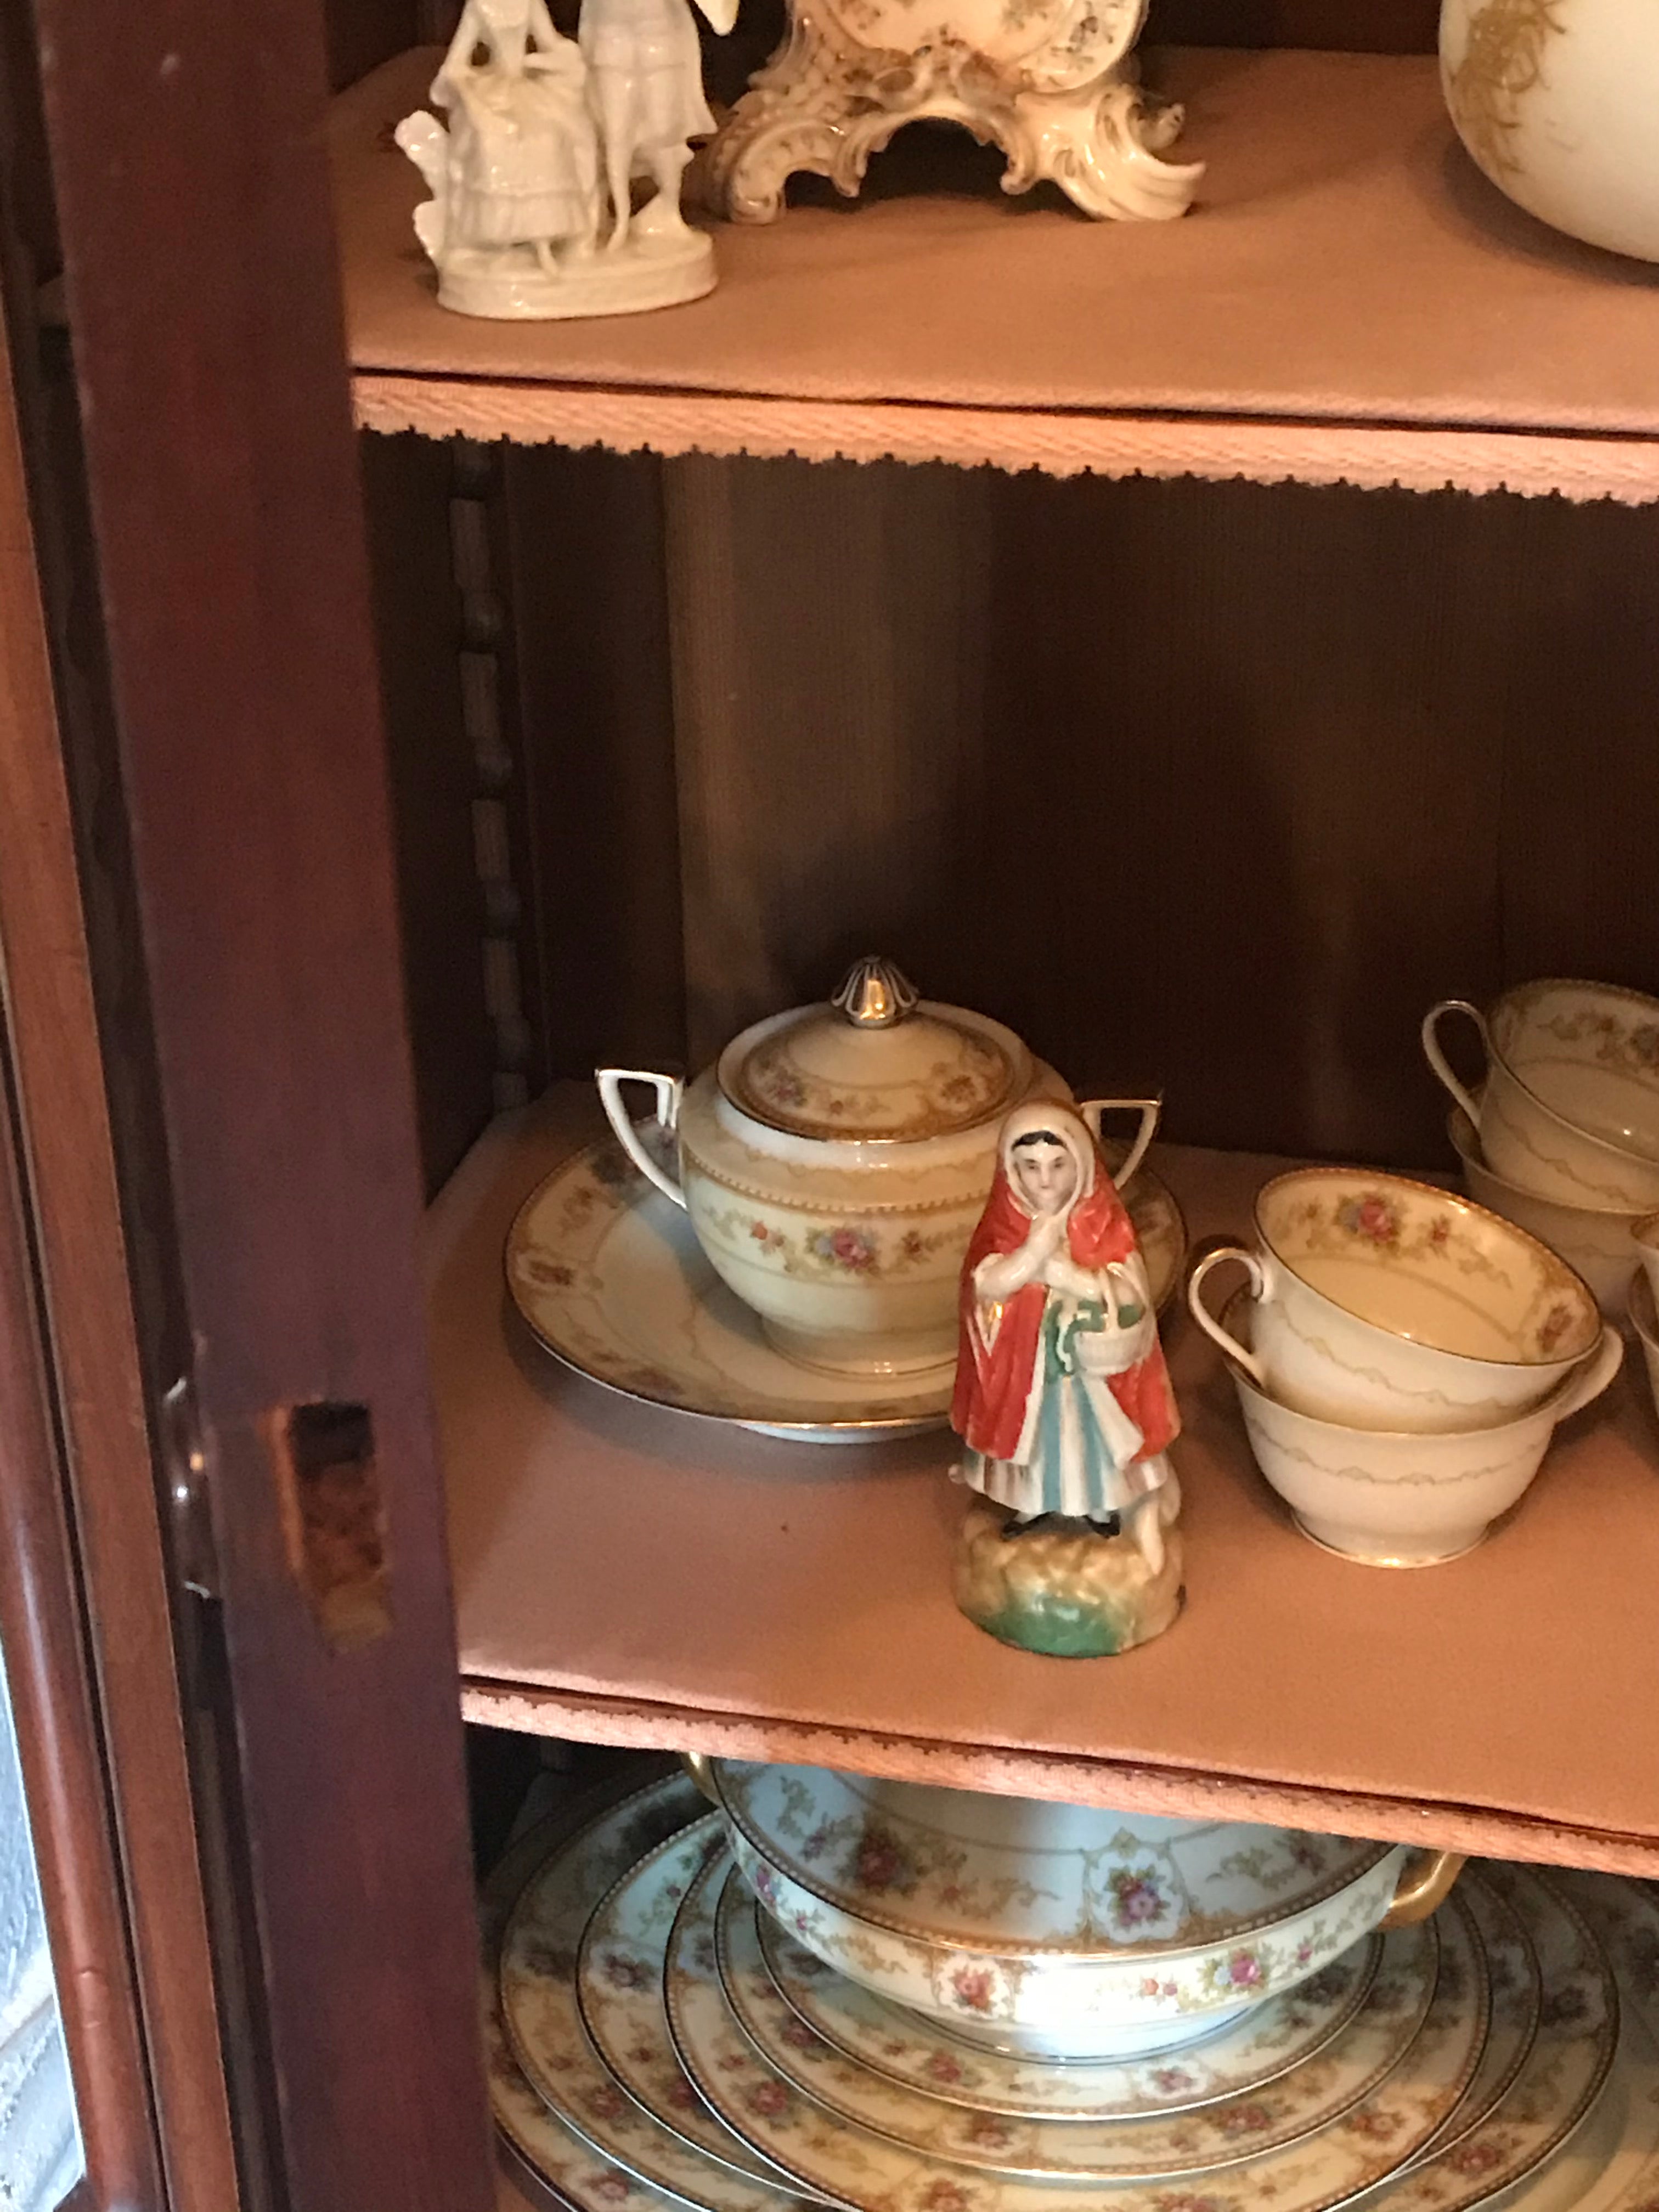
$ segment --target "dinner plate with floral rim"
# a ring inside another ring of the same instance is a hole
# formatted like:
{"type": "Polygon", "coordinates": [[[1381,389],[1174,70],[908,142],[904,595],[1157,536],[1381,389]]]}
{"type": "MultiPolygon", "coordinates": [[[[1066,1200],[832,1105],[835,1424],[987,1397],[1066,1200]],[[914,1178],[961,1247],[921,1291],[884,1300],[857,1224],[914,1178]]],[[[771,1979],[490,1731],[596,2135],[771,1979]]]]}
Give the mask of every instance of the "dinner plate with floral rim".
{"type": "Polygon", "coordinates": [[[787,2185],[740,2175],[689,2143],[623,2093],[588,2043],[576,2007],[574,1983],[580,1936],[591,1912],[629,1867],[703,1814],[707,1807],[689,1778],[680,1772],[653,1782],[602,1810],[557,1844],[526,1882],[507,1918],[500,1948],[497,1982],[501,2025],[514,2064],[554,2116],[615,2166],[701,2212],[773,2212],[799,2201],[787,2185]]]}
{"type": "Polygon", "coordinates": [[[968,2111],[895,2083],[832,2049],[802,2023],[776,1991],[762,1958],[749,1890],[735,1869],[726,1879],[716,1916],[717,1966],[726,2003],[751,2045],[790,2086],[827,2111],[901,2147],[986,2172],[1073,2181],[1182,2179],[1241,2163],[1316,2134],[1360,2103],[1402,2062],[1421,2026],[1435,1989],[1439,1944],[1434,1923],[1396,1929],[1385,1936],[1383,1961],[1364,2003],[1342,2035],[1270,2088],[1245,2093],[1194,2112],[1102,2121],[1021,2119],[968,2111]]]}
{"type": "Polygon", "coordinates": [[[1519,1912],[1478,1868],[1466,1868],[1459,1879],[1459,1891],[1474,1918],[1486,1960],[1492,2013],[1486,2048],[1466,2095],[1434,2138],[1417,2156],[1419,2163],[1462,2141],[1498,2106],[1520,2074],[1535,2039],[1541,2008],[1541,1987],[1536,1952],[1519,1912]]]}
{"type": "Polygon", "coordinates": [[[707,1863],[688,1892],[671,1935],[665,1981],[671,2032],[686,2073],[725,2120],[791,2181],[866,2212],[1257,2212],[1269,2202],[1277,2212],[1330,2212],[1395,2172],[1430,2138],[1466,2090],[1484,2046],[1489,2012],[1485,1966],[1472,1919],[1454,1896],[1437,1917],[1442,1955],[1434,1996],[1408,2056],[1376,2089],[1316,2137],[1204,2178],[1197,2189],[1159,2182],[1073,2182],[994,2175],[896,2146],[812,2105],[753,2050],[733,2018],[719,1980],[714,1911],[727,1866],[719,1856],[707,1863]]]}
{"type": "Polygon", "coordinates": [[[975,2049],[937,2024],[868,1992],[800,1945],[756,1902],[752,1912],[769,1977],[787,2004],[825,2044],[897,2084],[975,2112],[1016,2118],[1109,2121],[1190,2111],[1269,2085],[1322,2050],[1353,2018],[1376,1974],[1382,1938],[1368,1935],[1315,1976],[1207,2039],[1163,2057],[1137,2061],[1046,2063],[975,2049]]]}
{"type": "MultiPolygon", "coordinates": [[[[526,1883],[556,1847],[618,1796],[634,1795],[636,1785],[629,1783],[585,1796],[574,1806],[539,1823],[508,1848],[484,1884],[480,1895],[481,1968],[480,1983],[489,2100],[495,2126],[521,2167],[553,2189],[574,2212],[684,2212],[685,2198],[653,2187],[605,2158],[550,2110],[525,2078],[513,2055],[500,2014],[499,1952],[506,1920],[526,1883]]],[[[763,2203],[774,2212],[806,2212],[801,2200],[781,2186],[754,2198],[757,2212],[763,2203]]]]}
{"type": "MultiPolygon", "coordinates": [[[[858,1442],[922,1432],[945,1425],[953,1382],[936,1368],[918,1377],[864,1378],[817,1372],[786,1358],[766,1340],[758,1318],[716,1276],[684,1211],[652,1187],[608,1138],[566,1159],[529,1197],[513,1224],[505,1252],[508,1289],[525,1322],[547,1351],[592,1381],[633,1398],[804,1443],[858,1442]]],[[[1160,1307],[1177,1285],[1186,1255],[1186,1226],[1175,1198],[1151,1170],[1141,1167],[1124,1194],[1160,1307]]]]}
{"type": "Polygon", "coordinates": [[[650,1851],[622,1875],[590,1916],[580,1938],[576,1965],[575,1996],[580,2020],[593,2048],[622,2088],[674,2133],[720,2163],[744,2175],[772,2180],[771,2171],[706,2107],[682,2069],[669,2038],[663,1996],[664,1958],[675,1911],[704,1859],[720,1846],[723,1832],[720,1814],[709,1812],[650,1851]]]}
{"type": "MultiPolygon", "coordinates": [[[[1621,2039],[1620,1994],[1608,1951],[1580,1910],[1577,1890],[1519,1868],[1494,1863],[1482,1872],[1522,1917],[1538,1957],[1541,1990],[1538,2030],[1527,2059],[1504,2099],[1480,2125],[1376,2193],[1376,2212],[1466,2212],[1497,2198],[1533,2212],[1579,2206],[1578,2195],[1561,2196],[1555,2185],[1556,2163],[1602,2098],[1621,2039]],[[1538,2176],[1538,2202],[1528,2180],[1538,2176]]],[[[1643,1900],[1646,1911],[1632,1920],[1652,1936],[1654,1961],[1659,1965],[1659,1916],[1643,1900]]],[[[1650,2065],[1656,2048],[1650,2034],[1644,2055],[1650,2065]]],[[[1573,2186],[1582,2191],[1585,2174],[1578,2171],[1573,2186]]],[[[1650,2113],[1648,2141],[1655,2140],[1650,2113]]]]}

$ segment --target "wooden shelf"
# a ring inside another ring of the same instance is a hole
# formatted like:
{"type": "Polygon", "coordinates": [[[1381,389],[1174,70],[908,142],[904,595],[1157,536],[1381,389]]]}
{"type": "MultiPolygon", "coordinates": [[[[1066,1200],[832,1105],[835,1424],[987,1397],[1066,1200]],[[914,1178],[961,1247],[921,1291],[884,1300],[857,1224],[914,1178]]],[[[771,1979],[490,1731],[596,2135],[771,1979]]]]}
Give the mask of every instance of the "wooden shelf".
{"type": "Polygon", "coordinates": [[[720,287],[708,301],[660,313],[562,324],[493,324],[441,311],[409,223],[422,187],[387,126],[425,100],[436,50],[417,50],[387,64],[339,99],[333,124],[349,346],[359,420],[372,429],[658,450],[989,463],[1006,469],[1231,477],[1659,499],[1659,272],[1563,240],[1510,206],[1478,175],[1452,137],[1431,58],[1176,50],[1154,62],[1153,76],[1188,104],[1186,149],[1210,163],[1200,204],[1176,224],[1096,224],[1044,197],[1003,200],[961,134],[901,137],[906,189],[850,207],[824,192],[769,228],[720,227],[720,287]]]}
{"type": "MultiPolygon", "coordinates": [[[[1231,1392],[1212,1348],[1182,1313],[1165,1333],[1186,1426],[1178,1450],[1188,1545],[1188,1611],[1171,1634],[1121,1661],[1072,1664],[1009,1652],[966,1624],[950,1600],[947,1562],[962,1497],[945,1479],[951,1438],[831,1449],[786,1445],[627,1401],[568,1372],[534,1346],[507,1304],[501,1246],[516,1206],[558,1158],[597,1126],[586,1095],[568,1088],[542,1107],[493,1124],[437,1201],[428,1221],[434,1365],[447,1468],[465,1713],[480,1722],[575,1738],[811,1760],[874,1772],[1186,1814],[1206,1811],[1598,1867],[1659,1873],[1659,1462],[1652,1413],[1635,1370],[1565,1431],[1509,1526],[1465,1560],[1415,1574],[1346,1565],[1301,1539],[1252,1468],[1231,1392]]],[[[1250,1194],[1274,1161],[1165,1147],[1158,1166],[1184,1201],[1194,1237],[1244,1225],[1250,1194]]]]}

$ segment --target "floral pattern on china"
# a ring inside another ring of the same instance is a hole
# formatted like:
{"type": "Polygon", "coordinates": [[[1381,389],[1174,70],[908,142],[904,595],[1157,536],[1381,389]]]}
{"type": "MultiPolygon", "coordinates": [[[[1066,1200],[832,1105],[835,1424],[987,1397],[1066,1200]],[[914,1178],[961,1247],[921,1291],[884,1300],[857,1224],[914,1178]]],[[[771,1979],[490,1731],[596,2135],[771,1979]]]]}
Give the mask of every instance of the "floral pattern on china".
{"type": "MultiPolygon", "coordinates": [[[[994,1172],[997,1124],[1006,1108],[1030,1099],[1070,1103],[1070,1088],[1008,1029],[981,1014],[924,1000],[892,963],[872,956],[855,963],[831,1000],[771,1016],[743,1030],[690,1085],[659,1071],[603,1068],[596,1073],[601,1098],[616,1135],[641,1173],[686,1212],[701,1246],[720,1279],[756,1313],[777,1351],[815,1370],[878,1376],[949,1371],[956,1352],[957,1273],[994,1172]],[[623,1100],[624,1085],[648,1084],[656,1097],[657,1138],[635,1127],[623,1100]]],[[[1156,1128],[1158,1100],[1091,1101],[1083,1109],[1097,1133],[1104,1113],[1119,1107],[1139,1115],[1138,1134],[1115,1179],[1128,1184],[1156,1128]]]]}
{"type": "MultiPolygon", "coordinates": [[[[1236,1823],[1187,1821],[876,1781],[816,1768],[716,1762],[717,1786],[732,1825],[765,1858],[805,1890],[866,1921],[924,1936],[931,1942],[1011,1955],[1029,1948],[1092,1957],[1149,1955],[1215,1943],[1297,1916],[1355,1881],[1387,1856],[1387,1845],[1236,1823]]],[[[1219,1972],[1246,1990],[1261,1980],[1261,1961],[1246,1946],[1219,1972]]],[[[957,1990],[958,2001],[975,2010],[971,1992],[957,1990]]]]}

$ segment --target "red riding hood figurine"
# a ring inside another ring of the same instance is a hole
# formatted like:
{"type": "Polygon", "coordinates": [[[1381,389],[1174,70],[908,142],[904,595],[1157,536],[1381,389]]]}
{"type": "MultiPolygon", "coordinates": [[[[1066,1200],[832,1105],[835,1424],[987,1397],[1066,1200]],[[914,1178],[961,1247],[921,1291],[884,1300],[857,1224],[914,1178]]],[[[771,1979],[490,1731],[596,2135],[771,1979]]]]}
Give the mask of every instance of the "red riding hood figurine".
{"type": "Polygon", "coordinates": [[[998,1168],[986,1210],[969,1244],[962,1275],[960,1348],[951,1422],[968,1446],[955,1477],[1012,1513],[1006,1534],[1042,1520],[1095,1524],[1073,1534],[1130,1536],[1152,1577],[1164,1567],[1164,1532],[1179,1512],[1179,1486],[1166,1452],[1180,1425],[1161,1347],[1146,1268],[1128,1214],[1088,1127],[1073,1109],[1044,1099],[1016,1109],[1000,1131],[998,1168]]]}

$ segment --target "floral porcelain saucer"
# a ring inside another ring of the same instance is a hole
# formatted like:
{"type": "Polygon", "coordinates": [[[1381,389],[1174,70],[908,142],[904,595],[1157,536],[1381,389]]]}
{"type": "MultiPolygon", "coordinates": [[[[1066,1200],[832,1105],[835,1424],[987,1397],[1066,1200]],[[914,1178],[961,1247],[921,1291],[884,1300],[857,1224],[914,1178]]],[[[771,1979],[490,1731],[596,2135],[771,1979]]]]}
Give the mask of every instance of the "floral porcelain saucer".
{"type": "MultiPolygon", "coordinates": [[[[677,1774],[654,1782],[603,1810],[544,1857],[514,1905],[501,1944],[498,1975],[501,2024],[515,2067],[554,2117],[615,2167],[702,2212],[775,2212],[799,2203],[787,2186],[744,2175],[708,2156],[624,2093],[593,2052],[580,2026],[574,1987],[579,1943],[586,1922],[622,1875],[702,1813],[705,1804],[687,1777],[677,1774]]],[[[596,2192],[601,2201],[629,2202],[614,2188],[596,2192]]]]}
{"type": "MultiPolygon", "coordinates": [[[[514,2057],[501,2016],[499,1972],[501,1943],[506,1923],[525,1887],[553,1852],[568,1844],[581,1827],[609,1813],[621,1792],[614,1790],[533,1828],[507,1851],[485,1885],[480,1901],[482,1966],[481,1981],[489,2100],[496,2127],[520,2161],[558,2192],[561,2201],[580,2212],[684,2212],[687,2197],[658,2189],[612,2161],[556,2115],[530,2085],[514,2057]]],[[[664,1818],[679,1820],[695,1808],[677,1777],[651,1790],[628,1792],[621,1850],[636,1855],[660,1829],[664,1818]]],[[[732,2212],[806,2212],[802,2202],[786,2188],[757,2183],[742,2187],[731,2200],[732,2212]]]]}
{"type": "Polygon", "coordinates": [[[752,1911],[767,1972],[782,2000],[823,2042],[896,2084],[977,2112],[1017,2118],[1107,2121],[1191,2111],[1269,2085],[1323,2049],[1351,2021],[1372,1984],[1381,1949],[1381,1937],[1367,1935],[1317,1975],[1200,2043],[1163,2057],[1133,2062],[1059,2064],[1017,2059],[967,2045],[942,2026],[873,1996],[799,1944],[757,1904],[752,1911]]]}
{"type": "MultiPolygon", "coordinates": [[[[793,2183],[864,2212],[1099,2212],[1103,2185],[991,2175],[885,2142],[811,2104],[755,2051],[736,2023],[719,1981],[714,1906],[727,1869],[723,1856],[704,1866],[679,1910],[669,1948],[665,1985],[671,2032],[682,2062],[698,2090],[728,2124],[793,2183]]],[[[1269,2202],[1277,2212],[1329,2212],[1387,2179],[1433,2136],[1467,2092],[1485,2045],[1489,2014],[1486,1966],[1471,1916],[1454,1897],[1438,1917],[1442,1962],[1432,2002],[1409,2052],[1382,2083],[1334,2124],[1307,2141],[1203,2178],[1203,2212],[1256,2212],[1269,2202]]],[[[1170,2212],[1181,2197],[1162,2182],[1131,2181],[1110,2184],[1107,2197],[1115,2212],[1170,2212]]]]}
{"type": "MultiPolygon", "coordinates": [[[[544,1347],[589,1378],[634,1398],[801,1442],[863,1441],[931,1430],[945,1424],[951,1387],[949,1372],[872,1380],[807,1369],[773,1348],[756,1316],[717,1277],[684,1211],[655,1190],[607,1139],[564,1161],[525,1203],[510,1231],[505,1256],[509,1291],[523,1318],[544,1347]]],[[[1164,1304],[1178,1282],[1186,1251],[1186,1226],[1173,1195],[1144,1167],[1125,1192],[1158,1304],[1164,1304]]],[[[855,1239],[823,1264],[857,1267],[866,1261],[855,1239]]]]}
{"type": "MultiPolygon", "coordinates": [[[[1494,1865],[1482,1870],[1520,1915],[1538,1955],[1542,1993],[1536,2038],[1511,2087],[1480,2124],[1391,2182],[1373,2201],[1382,2212],[1467,2212],[1500,2196],[1511,2212],[1589,2212],[1584,2180],[1598,2171],[1606,2147],[1597,2142],[1593,2162],[1571,2160],[1571,2189],[1563,2191],[1556,2161],[1601,2098],[1619,2044],[1645,2069],[1638,2104],[1645,2109],[1627,2126],[1613,2118],[1613,2140],[1650,2158],[1659,2136],[1652,2092],[1658,2055],[1652,2039],[1652,1992],[1659,1990],[1659,1911],[1635,1886],[1612,1877],[1542,1878],[1517,1868],[1494,1865]],[[1638,2022],[1621,2035],[1620,1996],[1607,1952],[1619,1960],[1619,1981],[1626,1990],[1645,1957],[1650,1992],[1646,2029],[1638,2022]],[[1508,2194],[1533,2176],[1539,2180],[1520,2197],[1508,2194]],[[1607,1949],[1587,1923],[1592,1917],[1608,1936],[1607,1949]]],[[[1644,2212],[1639,2202],[1595,2197],[1595,2205],[1621,2203],[1622,2212],[1644,2212]]]]}
{"type": "Polygon", "coordinates": [[[702,2103],[679,2065],[668,2035],[662,1992],[664,1957],[674,1915],[692,1879],[722,1838],[720,1815],[710,1813],[658,1846],[624,1874],[593,1911],[582,1935],[576,1966],[575,1994],[581,2022],[597,2053],[623,2089],[687,2142],[741,2173],[771,2179],[769,2171],[702,2103]]]}
{"type": "Polygon", "coordinates": [[[1312,2136],[1354,2108],[1400,2065],[1420,2029],[1436,1986],[1440,1947],[1433,1923],[1395,1930],[1384,1937],[1382,1964],[1358,2014],[1325,2051],[1285,2075],[1271,2088],[1245,2092],[1196,2112],[1123,2120],[1018,2119],[962,2108],[893,2082],[821,2042],[779,1996],[762,1959],[750,1894],[735,1868],[726,1881],[717,1913],[717,1965],[726,2002],[757,2052],[792,2087],[826,2111],[897,2145],[986,2172],[1068,2180],[1176,2179],[1232,2166],[1312,2136]]]}

